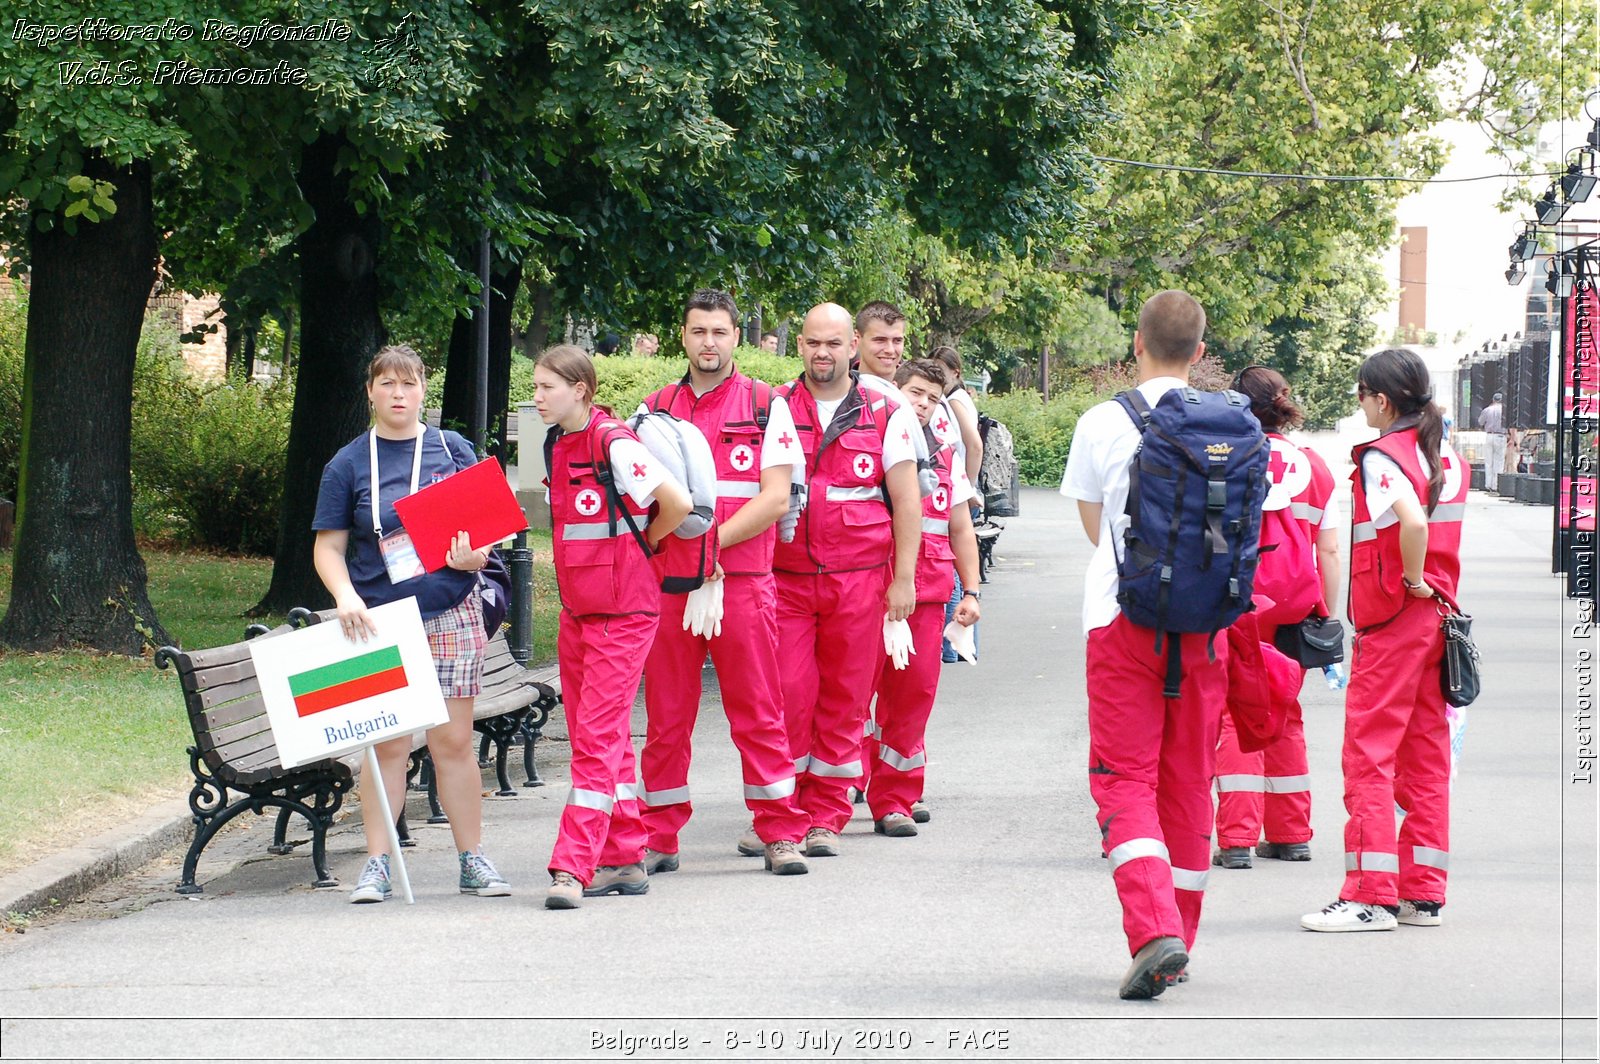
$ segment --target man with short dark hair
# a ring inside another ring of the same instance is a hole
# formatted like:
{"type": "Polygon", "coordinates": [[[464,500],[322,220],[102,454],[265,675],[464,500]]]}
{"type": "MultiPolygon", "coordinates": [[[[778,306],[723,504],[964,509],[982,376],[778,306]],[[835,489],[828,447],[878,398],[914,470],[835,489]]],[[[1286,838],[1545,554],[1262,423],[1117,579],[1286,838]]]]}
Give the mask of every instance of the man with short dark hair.
{"type": "MultiPolygon", "coordinates": [[[[1180,640],[1182,676],[1179,699],[1162,697],[1167,652],[1156,652],[1156,632],[1133,624],[1119,607],[1117,555],[1130,522],[1124,511],[1129,489],[1129,467],[1142,435],[1122,405],[1113,400],[1093,406],[1077,422],[1060,491],[1076,501],[1084,530],[1095,548],[1085,574],[1083,625],[1086,632],[1090,789],[1098,809],[1098,822],[1123,911],[1123,924],[1133,960],[1119,991],[1121,998],[1153,998],[1183,976],[1194,940],[1209,869],[1213,809],[1210,789],[1221,714],[1227,694],[1227,641],[1216,639],[1213,659],[1206,634],[1167,634],[1167,640],[1180,640]]],[[[1187,385],[1191,366],[1203,356],[1204,311],[1189,293],[1170,289],[1151,297],[1142,308],[1133,341],[1141,394],[1152,410],[1167,392],[1187,385]]]]}
{"type": "Polygon", "coordinates": [[[743,376],[733,364],[740,317],[731,295],[718,289],[701,289],[687,300],[681,336],[689,367],[683,379],[648,396],[640,409],[664,410],[697,426],[711,445],[716,468],[716,507],[724,615],[718,635],[698,635],[684,628],[685,595],[662,595],[661,622],[644,668],[648,731],[641,761],[643,819],[648,835],[644,866],[653,874],[679,868],[679,833],[692,815],[688,782],[692,736],[702,691],[701,671],[708,649],[715,666],[732,738],[741,755],[745,801],[754,818],[754,855],[765,855],[767,869],[782,875],[807,873],[807,862],[798,845],[810,823],[796,805],[796,769],[790,753],[780,698],[773,556],[777,523],[787,511],[793,467],[804,462],[788,403],[768,384],[743,376]]]}
{"type": "Polygon", "coordinates": [[[762,334],[760,338],[760,346],[763,351],[774,354],[779,353],[780,338],[777,332],[771,331],[767,331],[762,334]]]}

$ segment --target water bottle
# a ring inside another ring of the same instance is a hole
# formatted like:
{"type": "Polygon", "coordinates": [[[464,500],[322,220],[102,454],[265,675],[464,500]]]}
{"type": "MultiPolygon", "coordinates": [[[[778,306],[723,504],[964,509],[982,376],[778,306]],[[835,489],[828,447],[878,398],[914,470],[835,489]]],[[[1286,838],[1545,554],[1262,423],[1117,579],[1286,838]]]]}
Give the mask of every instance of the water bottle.
{"type": "Polygon", "coordinates": [[[1324,676],[1329,690],[1342,690],[1346,685],[1346,676],[1342,664],[1334,663],[1323,667],[1324,676]]]}

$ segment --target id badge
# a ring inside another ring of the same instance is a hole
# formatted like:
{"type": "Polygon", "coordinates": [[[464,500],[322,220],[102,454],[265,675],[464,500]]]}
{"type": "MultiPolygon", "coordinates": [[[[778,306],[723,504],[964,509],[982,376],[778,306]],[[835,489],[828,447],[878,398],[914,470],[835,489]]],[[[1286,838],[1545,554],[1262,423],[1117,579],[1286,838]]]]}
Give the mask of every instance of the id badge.
{"type": "Polygon", "coordinates": [[[426,575],[426,571],[409,535],[404,530],[380,539],[378,545],[391,582],[396,584],[426,575]]]}

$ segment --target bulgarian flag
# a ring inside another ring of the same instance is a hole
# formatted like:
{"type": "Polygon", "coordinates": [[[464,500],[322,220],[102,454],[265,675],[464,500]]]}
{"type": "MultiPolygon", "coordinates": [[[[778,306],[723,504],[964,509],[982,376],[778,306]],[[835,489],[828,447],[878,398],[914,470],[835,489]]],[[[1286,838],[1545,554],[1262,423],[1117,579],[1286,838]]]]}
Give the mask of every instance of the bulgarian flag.
{"type": "Polygon", "coordinates": [[[304,717],[371,697],[405,688],[408,684],[398,646],[391,646],[290,676],[289,683],[299,717],[304,717]]]}

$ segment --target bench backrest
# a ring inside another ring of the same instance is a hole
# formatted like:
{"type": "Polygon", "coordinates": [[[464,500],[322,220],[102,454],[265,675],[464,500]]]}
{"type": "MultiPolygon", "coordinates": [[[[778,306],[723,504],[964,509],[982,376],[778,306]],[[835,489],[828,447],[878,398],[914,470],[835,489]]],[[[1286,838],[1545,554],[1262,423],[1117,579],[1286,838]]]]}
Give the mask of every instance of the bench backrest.
{"type": "MultiPolygon", "coordinates": [[[[237,773],[277,769],[279,760],[247,642],[192,652],[163,647],[156,658],[159,666],[163,656],[177,667],[191,729],[201,758],[214,774],[229,769],[237,773]]],[[[286,624],[256,638],[271,638],[293,630],[286,624]]]]}

